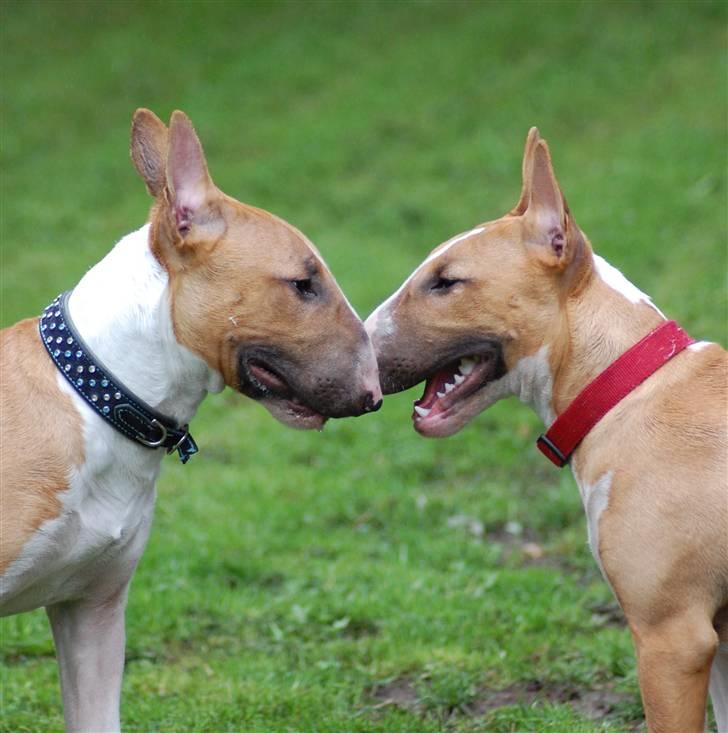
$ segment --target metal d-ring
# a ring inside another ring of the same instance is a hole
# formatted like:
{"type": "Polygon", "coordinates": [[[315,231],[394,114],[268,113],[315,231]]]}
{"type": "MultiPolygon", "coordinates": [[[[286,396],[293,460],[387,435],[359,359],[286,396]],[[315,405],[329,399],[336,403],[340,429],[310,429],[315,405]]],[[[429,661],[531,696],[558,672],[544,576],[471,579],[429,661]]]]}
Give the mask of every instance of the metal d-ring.
{"type": "Polygon", "coordinates": [[[189,436],[188,424],[183,427],[184,432],[178,442],[172,446],[168,448],[167,453],[170,454],[179,448],[182,444],[189,436]]]}

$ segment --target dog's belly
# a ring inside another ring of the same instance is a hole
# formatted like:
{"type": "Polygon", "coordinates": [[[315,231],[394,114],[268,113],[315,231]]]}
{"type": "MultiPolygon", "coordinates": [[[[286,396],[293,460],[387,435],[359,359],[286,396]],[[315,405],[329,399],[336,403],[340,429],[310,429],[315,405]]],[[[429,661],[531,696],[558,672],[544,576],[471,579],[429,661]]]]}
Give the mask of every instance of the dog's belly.
{"type": "Polygon", "coordinates": [[[130,481],[129,473],[117,465],[102,475],[91,478],[83,469],[74,478],[69,489],[59,495],[63,511],[55,518],[44,522],[25,544],[20,553],[0,578],[0,615],[7,615],[78,598],[103,598],[114,593],[128,581],[143,551],[152,522],[155,496],[154,480],[130,481]]]}

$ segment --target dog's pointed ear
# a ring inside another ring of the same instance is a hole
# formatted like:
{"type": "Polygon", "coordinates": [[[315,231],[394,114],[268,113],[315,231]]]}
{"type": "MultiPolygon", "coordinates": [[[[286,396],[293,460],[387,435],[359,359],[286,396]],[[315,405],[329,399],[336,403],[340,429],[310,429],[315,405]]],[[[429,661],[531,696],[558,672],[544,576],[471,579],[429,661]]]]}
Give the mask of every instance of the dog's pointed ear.
{"type": "Polygon", "coordinates": [[[577,229],[570,216],[568,206],[555,176],[547,144],[544,140],[539,138],[533,142],[531,148],[527,146],[524,166],[528,203],[522,215],[529,231],[529,239],[536,247],[537,256],[548,265],[563,269],[569,264],[574,254],[568,242],[570,230],[575,234],[577,229]]]}
{"type": "Polygon", "coordinates": [[[144,181],[149,192],[152,196],[156,197],[164,190],[167,148],[168,142],[168,130],[162,121],[150,110],[143,108],[138,108],[133,116],[131,132],[130,152],[132,160],[137,171],[144,181]]]}
{"type": "Polygon", "coordinates": [[[534,148],[540,137],[539,132],[537,127],[533,126],[529,130],[525,144],[522,167],[522,189],[519,201],[510,213],[513,215],[522,215],[526,210],[528,206],[530,196],[531,180],[530,174],[533,157],[534,148]]]}
{"type": "Polygon", "coordinates": [[[190,230],[196,215],[203,209],[214,187],[208,172],[207,164],[201,144],[189,118],[182,111],[175,111],[172,115],[169,128],[169,142],[166,163],[166,182],[169,203],[173,208],[174,215],[178,232],[183,236],[190,230]]]}

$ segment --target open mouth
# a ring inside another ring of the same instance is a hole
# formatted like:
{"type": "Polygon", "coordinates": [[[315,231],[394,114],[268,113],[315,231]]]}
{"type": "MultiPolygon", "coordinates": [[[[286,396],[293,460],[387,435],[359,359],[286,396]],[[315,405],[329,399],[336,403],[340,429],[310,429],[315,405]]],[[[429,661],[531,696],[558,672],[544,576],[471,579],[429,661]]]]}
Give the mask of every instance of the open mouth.
{"type": "Polygon", "coordinates": [[[492,352],[463,357],[438,370],[427,379],[422,397],[414,403],[413,418],[415,429],[424,434],[429,433],[437,426],[456,413],[463,402],[477,391],[504,374],[505,370],[500,352],[492,352]]]}
{"type": "Polygon", "coordinates": [[[292,418],[319,420],[322,426],[326,418],[304,402],[281,373],[269,364],[253,357],[242,364],[240,387],[240,391],[253,399],[263,401],[271,399],[280,402],[285,411],[292,418]]]}

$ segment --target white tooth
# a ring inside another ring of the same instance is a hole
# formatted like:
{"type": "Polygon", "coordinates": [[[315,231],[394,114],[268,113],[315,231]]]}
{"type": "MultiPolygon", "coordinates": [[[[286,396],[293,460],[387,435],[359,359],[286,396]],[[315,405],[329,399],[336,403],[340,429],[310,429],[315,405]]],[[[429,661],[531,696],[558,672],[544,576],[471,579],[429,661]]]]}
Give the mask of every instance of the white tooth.
{"type": "Polygon", "coordinates": [[[451,392],[455,387],[455,385],[451,383],[446,383],[445,386],[445,392],[446,394],[451,392]]]}
{"type": "Polygon", "coordinates": [[[458,385],[462,384],[465,380],[465,377],[459,374],[455,374],[454,376],[455,384],[458,385]]]}
{"type": "Polygon", "coordinates": [[[446,393],[444,391],[442,392],[437,392],[437,396],[438,398],[442,398],[444,397],[446,393]]]}
{"type": "Polygon", "coordinates": [[[471,373],[475,365],[475,360],[468,358],[462,358],[460,364],[459,369],[462,374],[467,375],[471,373]]]}
{"type": "Polygon", "coordinates": [[[414,408],[415,412],[421,417],[426,417],[430,413],[431,409],[420,407],[419,405],[415,405],[414,408]]]}

